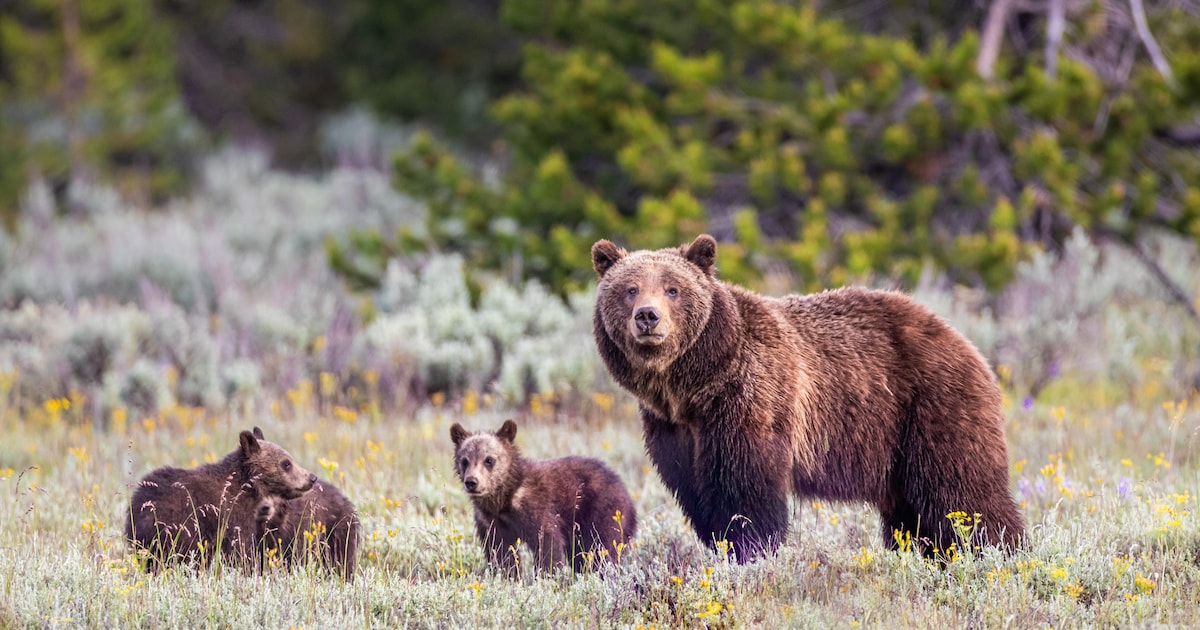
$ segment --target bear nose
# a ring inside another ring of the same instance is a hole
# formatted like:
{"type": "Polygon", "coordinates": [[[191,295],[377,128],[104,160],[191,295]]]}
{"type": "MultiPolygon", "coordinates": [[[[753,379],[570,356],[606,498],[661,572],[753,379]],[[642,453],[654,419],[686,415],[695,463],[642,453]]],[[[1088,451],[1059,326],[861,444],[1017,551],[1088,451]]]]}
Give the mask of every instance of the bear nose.
{"type": "Polygon", "coordinates": [[[309,477],[309,481],[313,483],[316,483],[317,479],[317,477],[314,473],[310,473],[309,477]]]}
{"type": "Polygon", "coordinates": [[[634,318],[635,323],[639,330],[644,333],[652,331],[660,321],[660,315],[656,308],[648,306],[639,308],[635,311],[634,318]]]}
{"type": "Polygon", "coordinates": [[[473,477],[469,477],[464,480],[464,485],[468,491],[473,492],[476,488],[479,482],[473,477]]]}

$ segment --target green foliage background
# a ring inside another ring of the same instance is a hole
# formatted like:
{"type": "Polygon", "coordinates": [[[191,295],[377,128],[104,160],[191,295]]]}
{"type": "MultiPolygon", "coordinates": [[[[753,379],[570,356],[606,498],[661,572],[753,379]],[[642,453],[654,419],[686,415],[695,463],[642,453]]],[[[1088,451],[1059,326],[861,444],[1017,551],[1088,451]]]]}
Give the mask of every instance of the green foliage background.
{"type": "Polygon", "coordinates": [[[720,263],[726,277],[752,283],[770,270],[789,272],[794,283],[816,289],[870,274],[896,275],[911,284],[930,263],[966,283],[994,288],[1004,285],[1030,243],[1057,246],[1074,224],[1106,238],[1132,243],[1145,228],[1160,227],[1200,237],[1200,165],[1194,148],[1162,141],[1164,130],[1194,121],[1199,96],[1193,79],[1200,67],[1187,42],[1200,38],[1200,21],[1177,6],[1154,13],[1152,24],[1164,49],[1174,52],[1175,85],[1136,52],[1121,77],[1108,64],[1107,39],[1138,47],[1100,4],[1075,13],[1053,77],[1047,74],[1040,48],[1005,50],[990,81],[976,70],[980,39],[971,30],[955,33],[950,22],[933,34],[903,6],[888,10],[922,38],[873,33],[816,9],[768,1],[635,3],[612,0],[546,9],[538,2],[511,0],[503,5],[502,18],[525,37],[522,89],[495,102],[491,110],[506,143],[507,170],[498,185],[485,185],[463,160],[429,136],[397,159],[397,185],[431,204],[431,234],[439,246],[462,250],[487,267],[521,264],[521,271],[564,289],[589,281],[588,248],[597,238],[612,237],[633,248],[677,245],[703,229],[734,241],[722,247],[720,263]]]}
{"type": "Polygon", "coordinates": [[[427,129],[395,161],[396,185],[429,205],[428,229],[397,234],[366,233],[329,244],[330,262],[358,285],[377,285],[387,254],[425,250],[461,252],[469,264],[540,279],[564,293],[590,281],[588,245],[604,236],[630,247],[669,247],[707,230],[720,236],[722,273],[738,282],[818,288],[878,273],[911,283],[931,265],[961,282],[995,289],[1005,284],[1030,245],[1058,247],[1076,224],[1100,238],[1134,245],[1148,227],[1200,237],[1200,168],[1197,111],[1200,93],[1200,10],[1192,3],[1150,2],[1146,9],[1149,29],[1170,64],[1169,76],[1155,67],[1127,5],[1067,4],[1062,43],[1049,45],[1047,7],[1013,6],[1005,20],[996,63],[987,73],[977,69],[988,3],[892,3],[871,12],[775,0],[545,3],[528,0],[455,0],[445,3],[308,0],[263,3],[106,0],[13,0],[0,20],[0,210],[11,219],[27,182],[43,177],[59,192],[76,179],[107,179],[131,196],[152,203],[187,183],[195,154],[222,140],[265,142],[282,164],[303,168],[321,163],[317,129],[328,114],[356,104],[427,129]]]}
{"type": "Polygon", "coordinates": [[[0,162],[0,215],[11,218],[18,193],[30,177],[63,183],[71,177],[107,179],[117,184],[118,188],[141,197],[177,189],[182,183],[177,163],[185,159],[190,129],[175,86],[171,36],[150,5],[134,0],[30,0],[8,3],[0,17],[0,139],[5,147],[0,162]],[[70,35],[74,23],[78,35],[70,35]]]}

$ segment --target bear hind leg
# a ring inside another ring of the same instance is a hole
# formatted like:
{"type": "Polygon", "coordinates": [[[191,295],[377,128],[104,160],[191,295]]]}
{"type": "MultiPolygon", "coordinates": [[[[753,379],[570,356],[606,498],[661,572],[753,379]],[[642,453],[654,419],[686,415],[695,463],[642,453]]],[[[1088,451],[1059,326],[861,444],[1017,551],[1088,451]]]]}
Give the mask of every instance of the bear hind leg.
{"type": "Polygon", "coordinates": [[[1023,521],[1018,507],[1008,490],[1007,468],[1002,464],[985,465],[976,461],[974,471],[957,466],[928,467],[923,476],[913,476],[907,481],[903,497],[920,519],[920,541],[928,548],[931,543],[933,550],[923,549],[926,554],[944,552],[952,545],[961,551],[965,547],[977,552],[983,545],[1001,545],[1015,550],[1024,531],[1023,521]]]}
{"type": "Polygon", "coordinates": [[[919,514],[908,501],[901,496],[893,495],[885,504],[879,506],[881,521],[881,534],[884,546],[894,551],[909,552],[916,544],[918,549],[922,548],[921,540],[921,519],[919,514]]]}

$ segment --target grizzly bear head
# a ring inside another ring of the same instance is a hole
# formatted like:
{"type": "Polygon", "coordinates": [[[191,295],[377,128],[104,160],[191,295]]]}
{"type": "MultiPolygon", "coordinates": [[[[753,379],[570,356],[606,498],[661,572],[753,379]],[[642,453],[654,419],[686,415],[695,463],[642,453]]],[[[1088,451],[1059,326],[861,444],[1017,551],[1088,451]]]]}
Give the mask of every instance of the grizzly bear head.
{"type": "Polygon", "coordinates": [[[493,432],[470,433],[458,423],[451,425],[450,434],[455,447],[455,469],[468,495],[472,497],[486,497],[510,488],[513,481],[513,469],[520,457],[515,441],[518,425],[511,419],[505,421],[499,431],[493,432]]]}
{"type": "Polygon", "coordinates": [[[662,371],[691,348],[707,325],[713,306],[713,293],[717,286],[715,271],[716,240],[704,233],[689,245],[652,251],[643,250],[630,253],[607,240],[599,240],[592,248],[593,265],[599,277],[594,323],[597,335],[606,335],[620,350],[634,369],[662,371]]]}
{"type": "Polygon", "coordinates": [[[252,431],[242,431],[240,435],[240,444],[242,456],[249,480],[256,485],[259,495],[264,497],[277,496],[286,499],[298,498],[313,487],[318,477],[296,463],[290,453],[278,445],[264,440],[262,431],[257,427],[252,431]]]}

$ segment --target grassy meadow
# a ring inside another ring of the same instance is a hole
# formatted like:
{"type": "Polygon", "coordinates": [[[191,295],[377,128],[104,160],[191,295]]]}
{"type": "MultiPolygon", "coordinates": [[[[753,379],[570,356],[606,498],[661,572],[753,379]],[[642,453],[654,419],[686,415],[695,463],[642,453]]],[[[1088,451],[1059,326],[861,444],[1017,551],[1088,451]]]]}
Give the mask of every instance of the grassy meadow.
{"type": "Polygon", "coordinates": [[[1029,547],[1007,557],[988,549],[981,557],[962,556],[942,568],[911,553],[886,552],[877,537],[876,515],[866,506],[796,501],[793,533],[778,555],[747,566],[730,565],[700,546],[648,464],[631,404],[600,395],[584,416],[563,416],[542,403],[517,412],[483,408],[473,395],[456,404],[431,404],[410,415],[372,419],[344,410],[326,410],[298,390],[261,408],[228,413],[178,408],[97,432],[79,417],[78,404],[55,403],[19,418],[10,407],[0,408],[3,425],[0,518],[0,626],[286,627],[443,626],[733,627],[738,626],[907,626],[1036,627],[1194,625],[1200,621],[1200,538],[1194,514],[1200,478],[1195,459],[1196,400],[1113,402],[1076,393],[1058,405],[1009,410],[1013,484],[1031,526],[1029,547]],[[347,585],[315,571],[250,575],[226,568],[142,574],[119,534],[133,482],[154,467],[209,462],[236,447],[238,430],[256,424],[323,478],[334,480],[359,507],[364,532],[357,580],[347,585]],[[520,582],[489,574],[473,536],[471,508],[453,476],[448,426],[458,420],[473,428],[493,428],[511,414],[522,424],[517,441],[532,458],[577,453],[599,457],[613,466],[628,484],[639,510],[640,526],[635,543],[619,566],[597,574],[537,576],[527,568],[520,582]]]}
{"type": "MultiPolygon", "coordinates": [[[[378,292],[351,293],[325,268],[321,243],[367,223],[386,230],[420,223],[420,210],[391,190],[385,174],[339,172],[311,180],[280,175],[252,158],[216,157],[200,191],[151,216],[102,191],[78,191],[83,220],[49,223],[46,196],[28,198],[21,236],[0,240],[0,627],[1013,627],[1022,628],[1200,626],[1199,399],[1194,391],[1200,335],[1195,324],[1125,258],[1080,240],[1025,265],[1012,289],[993,300],[931,280],[915,292],[967,334],[995,364],[1005,390],[1012,484],[1029,525],[1028,546],[1007,556],[991,549],[941,564],[884,549],[871,507],[796,500],[790,538],[776,555],[745,566],[730,564],[700,545],[644,455],[635,403],[611,383],[594,353],[586,294],[564,304],[540,289],[472,277],[473,298],[459,261],[395,262],[378,292]],[[238,431],[254,426],[291,451],[303,465],[339,486],[358,506],[362,524],[359,571],[350,585],[310,569],[254,575],[226,567],[144,574],[120,534],[134,483],[154,467],[211,462],[236,448],[238,431]],[[491,574],[474,539],[471,506],[453,474],[449,425],[494,429],[510,416],[520,423],[518,443],[531,458],[579,454],[602,458],[626,481],[638,509],[639,531],[618,566],[587,575],[524,573],[518,581],[491,574]]],[[[1148,250],[1193,296],[1200,292],[1195,248],[1161,242],[1148,250]]]]}

